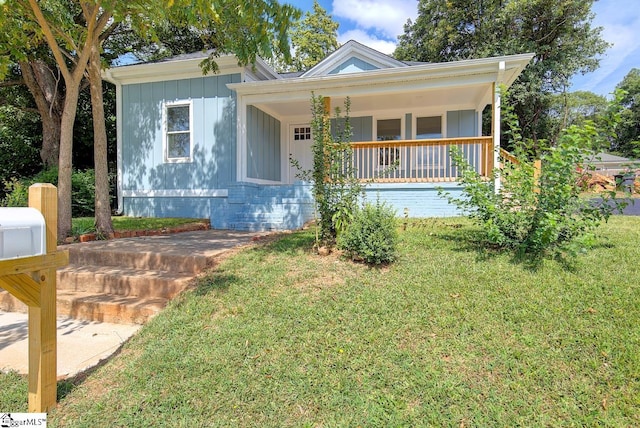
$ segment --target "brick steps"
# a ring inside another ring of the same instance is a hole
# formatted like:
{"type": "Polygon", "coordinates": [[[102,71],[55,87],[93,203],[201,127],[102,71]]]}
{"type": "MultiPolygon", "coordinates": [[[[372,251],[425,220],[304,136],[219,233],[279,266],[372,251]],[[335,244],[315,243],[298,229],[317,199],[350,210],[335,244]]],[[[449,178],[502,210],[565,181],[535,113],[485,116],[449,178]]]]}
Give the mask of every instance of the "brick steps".
{"type": "Polygon", "coordinates": [[[170,299],[174,297],[184,289],[192,279],[192,275],[181,273],[175,273],[163,271],[120,268],[113,266],[79,266],[73,265],[58,270],[57,277],[58,284],[64,284],[64,289],[70,291],[83,291],[87,292],[128,296],[133,295],[141,297],[157,297],[170,299]]]}
{"type": "MultiPolygon", "coordinates": [[[[128,324],[143,324],[165,307],[168,302],[187,287],[195,276],[214,263],[214,256],[197,251],[195,242],[192,249],[189,243],[169,241],[150,241],[140,238],[128,240],[100,241],[64,246],[69,251],[70,265],[57,270],[57,314],[84,320],[128,324]],[[155,252],[149,249],[156,248],[155,252]]],[[[27,306],[0,288],[0,311],[27,312],[27,306]]]]}
{"type": "Polygon", "coordinates": [[[143,324],[163,309],[170,299],[158,297],[145,297],[108,294],[99,294],[87,292],[63,290],[59,290],[57,294],[57,315],[63,315],[78,319],[101,322],[128,324],[143,324]]]}
{"type": "MultiPolygon", "coordinates": [[[[169,299],[157,297],[147,297],[119,295],[104,293],[94,293],[82,291],[58,290],[56,302],[58,315],[94,322],[106,322],[120,324],[144,324],[165,307],[169,299]]],[[[28,312],[28,307],[5,291],[0,291],[0,309],[9,312],[28,312]]]]}
{"type": "Polygon", "coordinates": [[[134,249],[130,250],[122,249],[115,249],[111,250],[102,248],[94,249],[90,247],[91,243],[87,243],[85,248],[80,249],[76,248],[69,249],[69,259],[71,265],[88,266],[107,266],[124,267],[142,270],[151,270],[176,272],[196,274],[208,267],[210,262],[209,258],[205,256],[195,255],[190,256],[171,254],[165,254],[149,251],[139,252],[134,249]]]}

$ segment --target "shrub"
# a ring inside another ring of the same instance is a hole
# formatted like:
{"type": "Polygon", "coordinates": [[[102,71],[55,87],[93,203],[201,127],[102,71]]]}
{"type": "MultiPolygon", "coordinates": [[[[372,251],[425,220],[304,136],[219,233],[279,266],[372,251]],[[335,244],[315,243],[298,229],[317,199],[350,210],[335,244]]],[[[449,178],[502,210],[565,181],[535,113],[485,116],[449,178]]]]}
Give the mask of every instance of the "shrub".
{"type": "Polygon", "coordinates": [[[12,178],[4,183],[6,195],[2,202],[2,206],[13,207],[24,207],[28,206],[28,188],[35,183],[49,183],[57,185],[57,168],[50,168],[42,171],[32,177],[20,179],[12,178]]]}
{"type": "MultiPolygon", "coordinates": [[[[73,171],[72,176],[72,215],[76,217],[94,216],[95,192],[95,177],[93,169],[83,171],[73,171]]],[[[50,183],[56,185],[58,177],[57,168],[52,168],[43,171],[32,177],[20,180],[14,179],[5,182],[6,195],[2,202],[2,206],[13,207],[23,207],[28,206],[28,187],[35,183],[50,183]]]]}
{"type": "Polygon", "coordinates": [[[454,162],[461,170],[460,182],[463,187],[463,197],[456,198],[445,192],[439,192],[452,203],[466,212],[483,227],[487,243],[500,247],[515,249],[522,255],[532,256],[532,261],[546,254],[563,254],[574,255],[589,242],[590,232],[625,204],[615,199],[615,192],[602,193],[603,202],[596,205],[591,200],[579,197],[582,190],[580,183],[584,183],[591,169],[587,163],[588,159],[593,157],[600,132],[589,120],[580,126],[574,125],[563,131],[554,144],[543,151],[540,157],[542,167],[538,178],[534,177],[534,165],[528,158],[525,148],[530,144],[519,137],[518,129],[510,135],[516,135],[516,156],[520,161],[516,164],[506,163],[503,167],[494,171],[488,181],[471,167],[460,153],[453,153],[454,162]],[[497,193],[493,184],[497,174],[501,175],[501,187],[497,193]]]}
{"type": "Polygon", "coordinates": [[[20,180],[16,178],[11,178],[3,183],[4,185],[5,196],[2,200],[2,207],[23,207],[28,206],[28,185],[25,184],[26,180],[20,180]]]}
{"type": "Polygon", "coordinates": [[[355,259],[360,259],[369,264],[379,265],[393,262],[397,256],[398,233],[395,212],[392,208],[384,203],[377,201],[376,204],[366,203],[361,209],[357,209],[352,220],[338,237],[338,246],[355,259]]]}
{"type": "Polygon", "coordinates": [[[84,171],[73,171],[72,176],[72,217],[82,217],[93,216],[95,212],[95,174],[93,169],[89,169],[84,171]]]}

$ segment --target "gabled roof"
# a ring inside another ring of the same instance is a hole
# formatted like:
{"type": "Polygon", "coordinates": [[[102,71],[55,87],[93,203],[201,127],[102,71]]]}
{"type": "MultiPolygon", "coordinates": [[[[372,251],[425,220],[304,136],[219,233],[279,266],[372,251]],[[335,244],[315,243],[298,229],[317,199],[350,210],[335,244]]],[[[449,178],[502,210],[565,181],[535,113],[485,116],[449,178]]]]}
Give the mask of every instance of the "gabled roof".
{"type": "Polygon", "coordinates": [[[601,152],[587,159],[591,162],[596,163],[618,163],[633,162],[628,158],[627,158],[607,153],[601,152]]]}
{"type": "Polygon", "coordinates": [[[356,58],[372,66],[376,69],[382,69],[403,67],[407,67],[407,64],[353,40],[350,40],[306,72],[302,74],[302,77],[311,77],[328,75],[334,70],[346,61],[356,58]]]}

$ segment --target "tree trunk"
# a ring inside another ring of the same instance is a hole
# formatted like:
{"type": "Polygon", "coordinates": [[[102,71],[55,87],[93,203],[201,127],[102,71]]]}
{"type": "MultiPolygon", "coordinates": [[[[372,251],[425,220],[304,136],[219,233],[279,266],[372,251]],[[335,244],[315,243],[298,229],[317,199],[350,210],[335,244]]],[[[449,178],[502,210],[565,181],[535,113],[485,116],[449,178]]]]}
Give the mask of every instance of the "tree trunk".
{"type": "MultiPolygon", "coordinates": [[[[70,234],[72,223],[72,191],[71,186],[73,135],[73,129],[77,111],[80,86],[85,73],[93,44],[111,16],[110,14],[103,14],[98,20],[98,26],[88,25],[92,30],[87,32],[81,49],[75,52],[76,60],[73,66],[73,71],[69,70],[66,57],[60,48],[54,34],[54,30],[42,11],[37,0],[28,0],[29,7],[33,13],[35,20],[41,28],[42,33],[48,44],[64,79],[66,91],[61,121],[60,148],[58,178],[58,239],[62,240],[70,234]]],[[[86,10],[90,12],[90,20],[94,20],[100,10],[98,5],[92,8],[89,3],[81,2],[83,14],[86,10]]]]}
{"type": "Polygon", "coordinates": [[[59,82],[54,73],[46,63],[40,60],[36,60],[28,62],[24,61],[19,63],[24,82],[34,99],[42,122],[42,130],[43,134],[42,147],[40,153],[41,158],[46,168],[58,165],[59,153],[59,145],[61,129],[61,108],[63,101],[64,94],[59,88],[59,82]]]}
{"type": "Polygon", "coordinates": [[[58,166],[58,239],[60,242],[70,235],[72,227],[72,190],[71,186],[72,164],[73,138],[73,131],[77,109],[79,94],[80,83],[82,76],[76,81],[70,81],[66,82],[66,94],[61,123],[60,150],[58,166]]]}
{"type": "Polygon", "coordinates": [[[107,152],[107,139],[105,123],[103,97],[103,88],[101,74],[100,46],[93,46],[89,62],[89,75],[91,99],[94,135],[94,158],[95,180],[95,217],[96,231],[100,234],[107,236],[113,232],[109,192],[107,152]]]}

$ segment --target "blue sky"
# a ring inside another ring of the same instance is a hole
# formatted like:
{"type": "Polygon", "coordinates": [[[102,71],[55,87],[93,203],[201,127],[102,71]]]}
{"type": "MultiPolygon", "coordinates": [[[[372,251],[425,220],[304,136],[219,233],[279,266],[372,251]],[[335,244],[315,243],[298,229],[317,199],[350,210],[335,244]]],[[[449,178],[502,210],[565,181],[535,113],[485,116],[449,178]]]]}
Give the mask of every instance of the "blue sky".
{"type": "MultiPolygon", "coordinates": [[[[603,27],[603,38],[612,45],[601,59],[600,69],[592,73],[574,78],[571,90],[586,90],[607,96],[632,68],[640,68],[640,0],[597,0],[592,9],[595,14],[594,25],[603,27]]],[[[340,24],[338,31],[338,40],[342,43],[352,39],[388,54],[392,53],[397,42],[397,36],[403,33],[403,27],[409,17],[414,20],[417,15],[417,0],[320,0],[319,2],[340,24]]],[[[298,7],[304,11],[311,9],[313,0],[283,0],[298,7]]]]}

